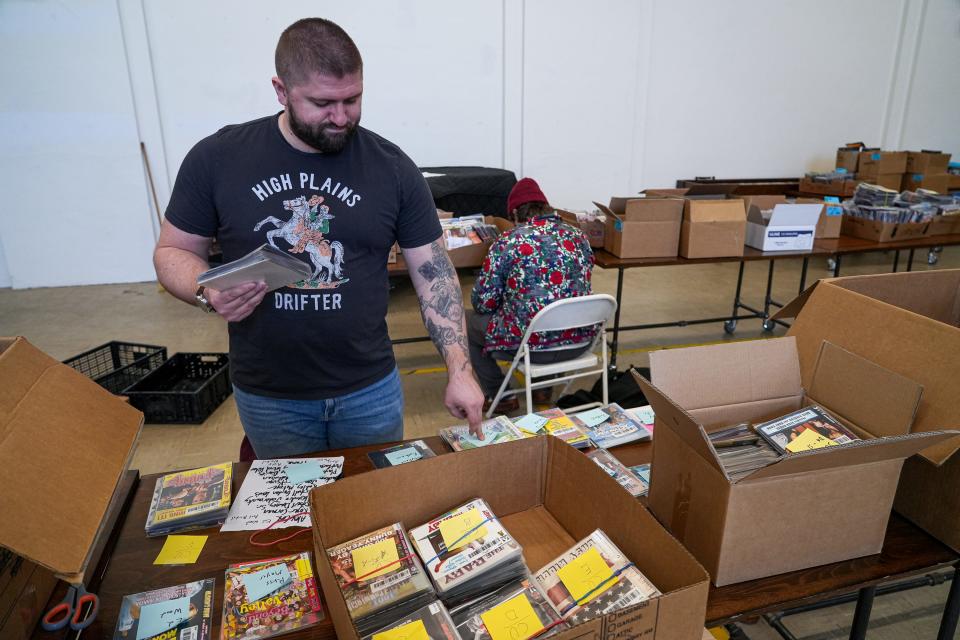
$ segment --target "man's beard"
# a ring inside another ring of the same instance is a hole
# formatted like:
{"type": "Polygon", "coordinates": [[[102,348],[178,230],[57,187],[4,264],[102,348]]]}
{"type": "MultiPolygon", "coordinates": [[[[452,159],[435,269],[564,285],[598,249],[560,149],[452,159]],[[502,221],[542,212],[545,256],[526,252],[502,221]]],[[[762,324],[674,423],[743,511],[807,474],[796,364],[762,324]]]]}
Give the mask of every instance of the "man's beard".
{"type": "Polygon", "coordinates": [[[326,131],[326,125],[312,126],[300,121],[296,114],[292,104],[287,104],[287,110],[289,127],[293,134],[303,142],[323,153],[338,153],[343,150],[355,134],[359,120],[346,123],[346,130],[332,134],[326,131]]]}

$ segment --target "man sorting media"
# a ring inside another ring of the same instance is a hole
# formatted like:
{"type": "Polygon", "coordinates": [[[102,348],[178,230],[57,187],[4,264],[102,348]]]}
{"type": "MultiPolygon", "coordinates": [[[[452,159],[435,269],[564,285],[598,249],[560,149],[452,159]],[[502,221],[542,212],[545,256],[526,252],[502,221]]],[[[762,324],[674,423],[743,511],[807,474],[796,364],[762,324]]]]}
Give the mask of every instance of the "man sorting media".
{"type": "Polygon", "coordinates": [[[358,49],[348,34],[330,20],[313,18],[297,21],[282,33],[275,52],[276,74],[272,83],[283,112],[224,128],[195,144],[181,165],[153,257],[159,281],[174,295],[228,322],[231,371],[242,426],[258,457],[265,458],[399,440],[403,437],[403,393],[386,323],[388,297],[387,254],[395,241],[402,247],[428,332],[444,359],[448,374],[444,403],[453,416],[466,421],[479,438],[483,397],[471,367],[466,338],[463,301],[458,277],[446,253],[434,202],[418,167],[396,145],[360,126],[364,66],[358,49]],[[197,286],[197,277],[209,268],[207,258],[214,238],[228,263],[266,243],[308,263],[310,276],[268,294],[264,282],[249,282],[221,290],[197,286]]]}

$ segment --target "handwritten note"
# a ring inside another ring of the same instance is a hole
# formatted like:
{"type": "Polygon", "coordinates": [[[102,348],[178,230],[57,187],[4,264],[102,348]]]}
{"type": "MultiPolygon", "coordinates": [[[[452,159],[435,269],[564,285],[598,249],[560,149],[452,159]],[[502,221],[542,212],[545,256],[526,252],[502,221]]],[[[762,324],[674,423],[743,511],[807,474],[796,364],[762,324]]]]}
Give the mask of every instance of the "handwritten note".
{"type": "Polygon", "coordinates": [[[351,552],[355,576],[359,580],[367,580],[387,574],[397,570],[401,567],[397,562],[399,558],[396,543],[392,537],[378,542],[357,548],[351,552]]]}
{"type": "Polygon", "coordinates": [[[297,484],[313,480],[324,477],[325,471],[324,467],[315,460],[310,459],[306,459],[298,462],[291,461],[283,468],[291,484],[297,484]]]}
{"type": "Polygon", "coordinates": [[[195,563],[209,536],[201,535],[169,535],[153,565],[183,565],[195,563]]]}
{"type": "Polygon", "coordinates": [[[473,508],[462,514],[441,521],[439,527],[444,544],[448,550],[461,547],[474,540],[479,539],[487,535],[487,528],[483,526],[478,526],[484,519],[482,515],[477,509],[473,508]]]}
{"type": "MultiPolygon", "coordinates": [[[[316,479],[292,484],[286,470],[289,465],[301,465],[304,460],[279,459],[254,461],[232,505],[221,531],[260,530],[282,518],[309,511],[309,491],[315,487],[332,482],[342,472],[344,457],[308,458],[322,468],[322,475],[316,479]]],[[[310,527],[310,515],[301,515],[279,524],[274,528],[295,527],[310,527]]]]}
{"type": "Polygon", "coordinates": [[[594,427],[608,420],[610,416],[600,408],[593,409],[575,414],[575,417],[584,423],[588,427],[594,427]]]}
{"type": "Polygon", "coordinates": [[[385,456],[392,465],[398,465],[418,460],[422,458],[421,453],[413,447],[406,447],[394,451],[386,452],[385,456]]]}
{"type": "Polygon", "coordinates": [[[831,446],[836,446],[837,443],[825,437],[813,429],[807,428],[795,439],[784,447],[787,451],[794,453],[831,446]]]}
{"type": "Polygon", "coordinates": [[[480,616],[492,640],[526,640],[541,631],[544,627],[538,616],[531,605],[525,593],[520,594],[484,612],[480,616]]]}
{"type": "Polygon", "coordinates": [[[416,620],[414,621],[383,632],[373,634],[372,640],[430,640],[430,639],[422,620],[416,620]]]}
{"type": "Polygon", "coordinates": [[[246,590],[248,601],[252,602],[260,600],[284,587],[290,583],[292,579],[286,564],[281,563],[253,573],[240,575],[246,590]]]}
{"type": "Polygon", "coordinates": [[[618,582],[619,578],[613,576],[613,572],[596,547],[592,547],[557,571],[557,575],[573,597],[580,605],[592,600],[618,582]],[[589,593],[589,597],[584,597],[589,593]]]}
{"type": "Polygon", "coordinates": [[[533,433],[537,433],[545,426],[548,421],[548,419],[536,414],[528,414],[520,418],[514,420],[514,424],[518,427],[526,431],[533,433]]]}
{"type": "Polygon", "coordinates": [[[189,597],[182,597],[151,604],[146,604],[141,606],[136,636],[136,640],[140,640],[161,634],[177,626],[189,617],[189,597]]]}

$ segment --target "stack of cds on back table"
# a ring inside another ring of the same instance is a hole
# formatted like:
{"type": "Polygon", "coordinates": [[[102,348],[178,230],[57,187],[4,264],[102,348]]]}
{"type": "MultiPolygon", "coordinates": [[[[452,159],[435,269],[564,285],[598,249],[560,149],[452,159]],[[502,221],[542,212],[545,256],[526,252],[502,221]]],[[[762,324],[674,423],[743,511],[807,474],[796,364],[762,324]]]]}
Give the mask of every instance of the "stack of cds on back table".
{"type": "Polygon", "coordinates": [[[520,579],[528,573],[520,546],[501,524],[485,501],[478,498],[411,530],[410,534],[441,599],[447,606],[451,607],[486,593],[510,581],[520,579]]]}
{"type": "Polygon", "coordinates": [[[434,601],[436,595],[423,567],[413,550],[402,525],[396,523],[331,548],[326,551],[351,617],[360,635],[366,635],[390,625],[434,601]]]}

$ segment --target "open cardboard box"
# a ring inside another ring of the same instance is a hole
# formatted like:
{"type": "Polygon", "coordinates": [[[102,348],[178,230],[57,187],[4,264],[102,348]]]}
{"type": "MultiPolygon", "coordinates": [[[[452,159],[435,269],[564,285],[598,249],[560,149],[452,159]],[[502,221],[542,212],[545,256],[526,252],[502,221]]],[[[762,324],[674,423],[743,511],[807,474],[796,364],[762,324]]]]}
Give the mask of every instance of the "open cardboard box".
{"type": "Polygon", "coordinates": [[[825,341],[818,348],[807,385],[802,385],[795,338],[783,338],[659,351],[649,354],[653,384],[634,374],[656,414],[656,423],[649,502],[651,510],[709,571],[717,587],[880,552],[903,460],[923,448],[947,441],[958,432],[908,434],[923,389],[917,383],[825,341]],[[821,405],[864,439],[815,451],[790,454],[736,482],[731,482],[706,434],[714,430],[745,421],[754,423],[781,416],[812,403],[821,405]]]}
{"type": "MultiPolygon", "coordinates": [[[[916,433],[960,427],[960,273],[960,268],[848,277],[821,280],[775,314],[775,318],[796,318],[788,333],[797,340],[802,381],[809,382],[819,343],[827,340],[923,385],[924,393],[911,430],[916,433]]],[[[896,510],[949,546],[960,552],[960,437],[927,448],[906,462],[894,505],[896,510]]]]}
{"type": "Polygon", "coordinates": [[[705,615],[708,581],[707,573],[679,543],[634,499],[588,457],[555,438],[539,437],[446,455],[342,479],[311,491],[311,508],[318,575],[338,638],[354,640],[358,637],[324,550],[393,522],[401,522],[408,530],[478,496],[485,499],[514,538],[521,544],[527,565],[533,572],[563,553],[595,529],[601,528],[635,565],[662,591],[662,596],[584,623],[552,637],[566,640],[585,637],[634,637],[695,640],[701,637],[705,615]]]}
{"type": "Polygon", "coordinates": [[[78,372],[43,353],[23,338],[0,338],[0,461],[0,545],[47,569],[68,582],[81,581],[122,472],[126,469],[143,423],[143,414],[78,372]]]}
{"type": "Polygon", "coordinates": [[[930,222],[928,230],[928,236],[945,235],[960,233],[960,214],[952,215],[937,215],[930,222]]]}
{"type": "Polygon", "coordinates": [[[604,215],[591,215],[581,212],[574,212],[557,208],[556,210],[563,221],[581,230],[586,236],[592,248],[604,248],[605,230],[606,223],[604,215]]]}
{"type": "MultiPolygon", "coordinates": [[[[481,266],[494,240],[486,240],[480,243],[467,246],[449,249],[448,254],[454,267],[459,268],[468,268],[481,266]]],[[[496,226],[500,235],[513,228],[514,225],[507,219],[491,216],[484,216],[484,221],[488,224],[496,226]]]]}
{"type": "Polygon", "coordinates": [[[926,237],[929,233],[930,222],[896,223],[877,221],[844,214],[842,218],[842,234],[882,243],[897,240],[905,240],[926,237]]]}
{"type": "Polygon", "coordinates": [[[801,204],[820,204],[822,209],[816,225],[815,238],[836,238],[840,236],[842,219],[842,209],[838,203],[826,203],[823,199],[799,197],[789,200],[784,195],[746,195],[742,197],[745,209],[748,215],[752,206],[756,205],[762,210],[772,209],[778,204],[792,203],[801,204]]]}
{"type": "Polygon", "coordinates": [[[799,189],[801,192],[842,197],[852,196],[857,185],[862,180],[856,179],[839,177],[828,181],[816,181],[806,177],[800,179],[799,189]]]}
{"type": "Polygon", "coordinates": [[[747,206],[746,245],[764,251],[803,251],[812,250],[817,226],[824,208],[822,204],[774,203],[770,215],[764,215],[765,203],[755,201],[747,206]]]}
{"type": "Polygon", "coordinates": [[[908,154],[904,151],[884,151],[877,149],[865,149],[860,152],[857,173],[858,178],[869,181],[873,178],[883,174],[903,174],[907,169],[907,162],[908,154]]]}
{"type": "Polygon", "coordinates": [[[678,254],[679,237],[684,201],[678,198],[667,197],[645,198],[612,197],[608,206],[593,202],[606,216],[606,227],[604,237],[604,248],[613,255],[623,258],[674,257],[678,254]]]}

